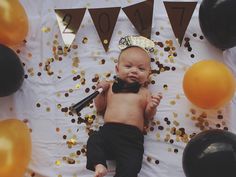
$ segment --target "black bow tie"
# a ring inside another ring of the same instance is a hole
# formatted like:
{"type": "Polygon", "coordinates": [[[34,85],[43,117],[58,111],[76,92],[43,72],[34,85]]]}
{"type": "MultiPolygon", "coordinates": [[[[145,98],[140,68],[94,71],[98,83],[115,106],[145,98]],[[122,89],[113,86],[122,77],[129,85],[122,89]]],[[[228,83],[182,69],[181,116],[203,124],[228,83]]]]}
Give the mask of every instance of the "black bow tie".
{"type": "Polygon", "coordinates": [[[128,83],[125,81],[117,77],[115,77],[115,81],[112,86],[112,91],[115,93],[137,93],[139,91],[141,84],[138,82],[128,83]]]}

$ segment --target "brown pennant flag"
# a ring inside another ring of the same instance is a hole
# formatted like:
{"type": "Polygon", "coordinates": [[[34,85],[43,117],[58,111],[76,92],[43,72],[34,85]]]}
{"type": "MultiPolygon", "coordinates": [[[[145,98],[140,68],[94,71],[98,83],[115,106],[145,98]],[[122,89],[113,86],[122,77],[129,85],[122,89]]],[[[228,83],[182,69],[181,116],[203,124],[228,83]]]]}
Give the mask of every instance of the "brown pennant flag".
{"type": "Polygon", "coordinates": [[[109,45],[117,20],[120,11],[120,7],[115,7],[113,8],[104,8],[88,9],[99,36],[104,48],[107,53],[109,46],[109,45]]]}
{"type": "Polygon", "coordinates": [[[72,43],[75,38],[85,13],[86,9],[87,8],[79,8],[77,9],[55,9],[55,11],[56,15],[63,41],[64,41],[65,45],[69,47],[72,43]]]}
{"type": "Polygon", "coordinates": [[[131,22],[139,33],[141,35],[150,39],[151,35],[152,21],[153,14],[153,10],[154,0],[146,0],[146,1],[139,3],[126,7],[122,8],[125,13],[131,22]]]}
{"type": "Polygon", "coordinates": [[[177,38],[178,41],[181,47],[183,39],[185,32],[188,26],[195,8],[197,4],[197,2],[170,2],[166,1],[164,3],[169,19],[176,38],[177,38]]]}

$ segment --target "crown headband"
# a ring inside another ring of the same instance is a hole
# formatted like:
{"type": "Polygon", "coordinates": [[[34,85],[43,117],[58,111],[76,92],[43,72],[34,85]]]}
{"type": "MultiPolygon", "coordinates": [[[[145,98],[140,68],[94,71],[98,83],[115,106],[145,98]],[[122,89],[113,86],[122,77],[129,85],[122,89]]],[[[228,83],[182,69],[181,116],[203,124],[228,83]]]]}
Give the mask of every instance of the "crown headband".
{"type": "Polygon", "coordinates": [[[150,53],[154,51],[154,49],[155,45],[153,41],[145,37],[141,36],[125,36],[120,39],[118,47],[122,50],[123,50],[129,47],[135,46],[139,47],[143,49],[148,53],[150,53]]]}

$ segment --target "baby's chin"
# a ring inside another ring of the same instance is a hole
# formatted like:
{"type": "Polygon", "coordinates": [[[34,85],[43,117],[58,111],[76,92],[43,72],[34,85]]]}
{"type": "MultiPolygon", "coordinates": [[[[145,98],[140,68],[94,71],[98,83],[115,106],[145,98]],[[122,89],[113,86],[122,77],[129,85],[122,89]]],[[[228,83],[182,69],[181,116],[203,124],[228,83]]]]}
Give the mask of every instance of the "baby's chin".
{"type": "Polygon", "coordinates": [[[143,84],[143,83],[136,79],[125,79],[123,80],[130,84],[137,83],[141,85],[143,84]]]}

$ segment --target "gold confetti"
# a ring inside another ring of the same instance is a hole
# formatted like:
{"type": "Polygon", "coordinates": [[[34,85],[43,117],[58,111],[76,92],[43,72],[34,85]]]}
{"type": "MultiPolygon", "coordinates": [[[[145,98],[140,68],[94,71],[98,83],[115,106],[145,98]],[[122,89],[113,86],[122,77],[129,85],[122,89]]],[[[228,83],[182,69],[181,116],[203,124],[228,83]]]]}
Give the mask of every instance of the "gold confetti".
{"type": "Polygon", "coordinates": [[[173,112],[174,119],[175,118],[179,115],[177,113],[173,112]]]}
{"type": "Polygon", "coordinates": [[[106,39],[104,39],[103,42],[104,44],[108,44],[108,40],[106,39]]]}
{"type": "Polygon", "coordinates": [[[83,44],[86,44],[88,42],[88,38],[86,37],[84,37],[82,41],[83,44]]]}
{"type": "Polygon", "coordinates": [[[51,31],[49,27],[42,27],[41,31],[46,33],[51,31]]]}
{"type": "Polygon", "coordinates": [[[170,59],[170,60],[174,58],[171,54],[170,56],[167,57],[170,59]]]}
{"type": "Polygon", "coordinates": [[[79,89],[80,88],[80,84],[76,84],[75,88],[79,89]]]}
{"type": "Polygon", "coordinates": [[[56,160],[55,164],[59,166],[60,164],[61,166],[61,161],[60,160],[56,160]]]}
{"type": "Polygon", "coordinates": [[[88,118],[88,123],[93,123],[93,119],[90,115],[88,118]]]}
{"type": "Polygon", "coordinates": [[[62,95],[60,94],[62,93],[58,92],[56,93],[57,97],[60,97],[62,95]]]}
{"type": "Polygon", "coordinates": [[[76,74],[77,72],[77,70],[72,70],[72,72],[71,70],[72,74],[76,74]]]}
{"type": "Polygon", "coordinates": [[[176,96],[176,99],[180,99],[180,95],[178,93],[176,96]]]}
{"type": "Polygon", "coordinates": [[[85,71],[83,70],[79,73],[83,76],[85,75],[85,71]]]}
{"type": "Polygon", "coordinates": [[[76,139],[71,138],[71,139],[67,141],[67,144],[72,146],[77,144],[77,143],[76,139]]]}
{"type": "Polygon", "coordinates": [[[179,126],[179,123],[175,120],[174,119],[173,123],[175,126],[179,126]]]}
{"type": "Polygon", "coordinates": [[[72,93],[73,91],[73,89],[69,89],[69,93],[72,93]]]}

